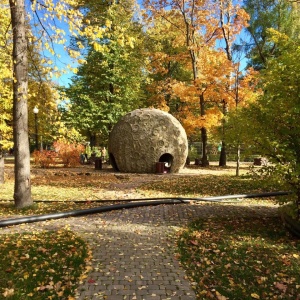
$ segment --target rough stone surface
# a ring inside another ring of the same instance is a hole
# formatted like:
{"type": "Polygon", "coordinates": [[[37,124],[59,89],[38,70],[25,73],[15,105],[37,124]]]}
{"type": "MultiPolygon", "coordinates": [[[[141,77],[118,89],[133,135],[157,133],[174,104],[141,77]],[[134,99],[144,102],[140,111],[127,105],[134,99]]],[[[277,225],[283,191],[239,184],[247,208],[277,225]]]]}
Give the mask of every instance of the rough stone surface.
{"type": "Polygon", "coordinates": [[[122,172],[143,173],[155,173],[157,170],[156,162],[167,162],[169,167],[167,171],[171,173],[177,173],[182,169],[186,161],[188,150],[188,146],[187,137],[184,129],[177,119],[171,115],[160,110],[144,108],[146,109],[138,109],[131,112],[124,116],[114,127],[110,135],[108,149],[111,160],[115,169],[122,172]]]}

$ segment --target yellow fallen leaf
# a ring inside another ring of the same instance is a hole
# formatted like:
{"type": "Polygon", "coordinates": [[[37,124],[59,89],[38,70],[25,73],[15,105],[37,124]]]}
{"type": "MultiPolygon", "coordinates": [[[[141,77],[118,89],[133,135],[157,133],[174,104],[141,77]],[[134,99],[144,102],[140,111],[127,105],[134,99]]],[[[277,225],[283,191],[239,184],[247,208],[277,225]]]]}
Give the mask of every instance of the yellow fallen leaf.
{"type": "Polygon", "coordinates": [[[253,294],[252,292],[251,297],[255,299],[260,299],[260,296],[258,294],[254,293],[253,294]]]}
{"type": "Polygon", "coordinates": [[[6,288],[4,292],[2,294],[5,298],[8,297],[12,296],[14,293],[14,289],[10,289],[6,288]]]}
{"type": "Polygon", "coordinates": [[[299,258],[299,255],[297,254],[293,254],[293,257],[297,259],[299,258]]]}
{"type": "Polygon", "coordinates": [[[217,291],[216,290],[216,295],[218,300],[227,300],[228,298],[222,295],[217,291]]]}

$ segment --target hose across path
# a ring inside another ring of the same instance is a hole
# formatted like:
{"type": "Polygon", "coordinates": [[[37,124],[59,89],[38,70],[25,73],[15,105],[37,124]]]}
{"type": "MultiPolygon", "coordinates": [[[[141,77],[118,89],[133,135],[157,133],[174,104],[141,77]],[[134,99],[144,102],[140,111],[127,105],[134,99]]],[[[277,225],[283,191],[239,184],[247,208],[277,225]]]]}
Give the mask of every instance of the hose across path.
{"type": "MultiPolygon", "coordinates": [[[[278,196],[287,195],[291,192],[281,191],[277,192],[271,192],[251,194],[246,194],[228,195],[212,197],[200,198],[184,198],[180,197],[160,198],[150,198],[132,199],[118,200],[123,202],[125,201],[131,203],[117,204],[97,207],[88,209],[76,210],[40,215],[28,216],[17,218],[13,218],[5,220],[0,221],[0,227],[4,227],[16,225],[24,223],[30,223],[54,219],[79,216],[98,213],[102,213],[115,210],[126,209],[138,207],[158,205],[167,204],[175,204],[190,203],[191,201],[200,202],[217,202],[221,203],[226,201],[223,200],[246,198],[257,198],[278,196]]],[[[103,202],[103,200],[95,200],[89,202],[103,202]]],[[[112,201],[118,201],[116,200],[109,200],[112,201]]]]}

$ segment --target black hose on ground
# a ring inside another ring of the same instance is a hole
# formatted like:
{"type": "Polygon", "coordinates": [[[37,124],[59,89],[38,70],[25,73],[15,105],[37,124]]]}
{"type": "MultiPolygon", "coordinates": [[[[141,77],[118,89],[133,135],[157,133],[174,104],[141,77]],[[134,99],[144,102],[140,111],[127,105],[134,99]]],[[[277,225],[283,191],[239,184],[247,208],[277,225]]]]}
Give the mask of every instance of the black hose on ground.
{"type": "MultiPolygon", "coordinates": [[[[132,208],[145,206],[149,206],[167,204],[172,204],[189,203],[192,201],[201,202],[199,201],[208,202],[225,202],[221,200],[225,200],[228,199],[247,198],[272,197],[275,196],[287,195],[291,192],[267,192],[269,193],[251,194],[227,195],[214,197],[200,198],[180,198],[182,197],[174,198],[150,198],[132,199],[120,200],[123,201],[129,201],[133,203],[131,203],[110,205],[87,209],[69,211],[49,214],[32,216],[23,217],[11,219],[4,220],[0,221],[0,227],[4,227],[26,223],[30,223],[54,219],[86,215],[90,214],[101,213],[116,210],[132,208]]],[[[116,201],[115,199],[110,201],[116,201]]]]}
{"type": "Polygon", "coordinates": [[[76,210],[63,212],[47,214],[43,215],[30,216],[11,219],[0,221],[0,227],[4,227],[26,223],[30,223],[54,219],[79,216],[91,214],[100,213],[116,210],[132,208],[137,207],[157,205],[166,204],[177,204],[183,202],[179,200],[156,200],[158,201],[144,202],[139,202],[134,203],[120,204],[105,206],[93,208],[80,210],[76,210]]]}
{"type": "MultiPolygon", "coordinates": [[[[183,202],[197,201],[212,202],[225,202],[220,200],[234,199],[251,198],[259,198],[286,195],[290,194],[292,192],[284,191],[280,191],[276,192],[270,192],[251,194],[243,194],[227,195],[219,196],[194,198],[172,197],[149,198],[121,199],[110,199],[112,200],[104,199],[82,200],[70,200],[70,202],[77,203],[87,203],[85,202],[93,203],[102,202],[100,203],[110,202],[114,202],[118,201],[123,202],[138,202],[142,201],[165,200],[179,200],[183,202]]],[[[64,202],[66,201],[50,200],[36,200],[33,202],[39,203],[60,202],[64,202]]],[[[7,200],[5,202],[11,202],[14,200],[7,200]]]]}

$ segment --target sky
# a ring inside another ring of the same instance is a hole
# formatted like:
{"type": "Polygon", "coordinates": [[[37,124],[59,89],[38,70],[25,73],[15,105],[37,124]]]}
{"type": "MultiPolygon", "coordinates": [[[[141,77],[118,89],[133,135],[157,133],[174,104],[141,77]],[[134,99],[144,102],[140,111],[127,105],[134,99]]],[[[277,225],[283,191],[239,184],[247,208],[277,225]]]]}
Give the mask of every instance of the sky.
{"type": "MultiPolygon", "coordinates": [[[[59,45],[55,44],[53,45],[55,53],[58,53],[60,56],[60,58],[57,58],[49,53],[48,51],[44,51],[45,55],[50,57],[55,63],[56,67],[60,70],[64,70],[65,72],[66,73],[61,76],[57,78],[55,76],[52,80],[61,86],[65,86],[68,87],[71,82],[71,79],[75,74],[66,67],[69,63],[72,67],[76,67],[79,65],[73,60],[75,59],[71,59],[67,52],[64,48],[69,46],[70,40],[68,36],[68,26],[65,22],[54,20],[55,24],[60,28],[61,28],[66,32],[66,36],[67,42],[63,45],[59,45]]],[[[246,58],[242,58],[241,63],[241,69],[243,70],[246,66],[247,62],[246,58]]],[[[224,48],[224,42],[221,41],[216,47],[220,47],[224,48]]],[[[245,38],[245,31],[240,35],[244,38],[245,38]]],[[[57,1],[59,0],[55,0],[53,1],[57,1]]],[[[34,21],[36,22],[36,18],[34,21]]]]}

